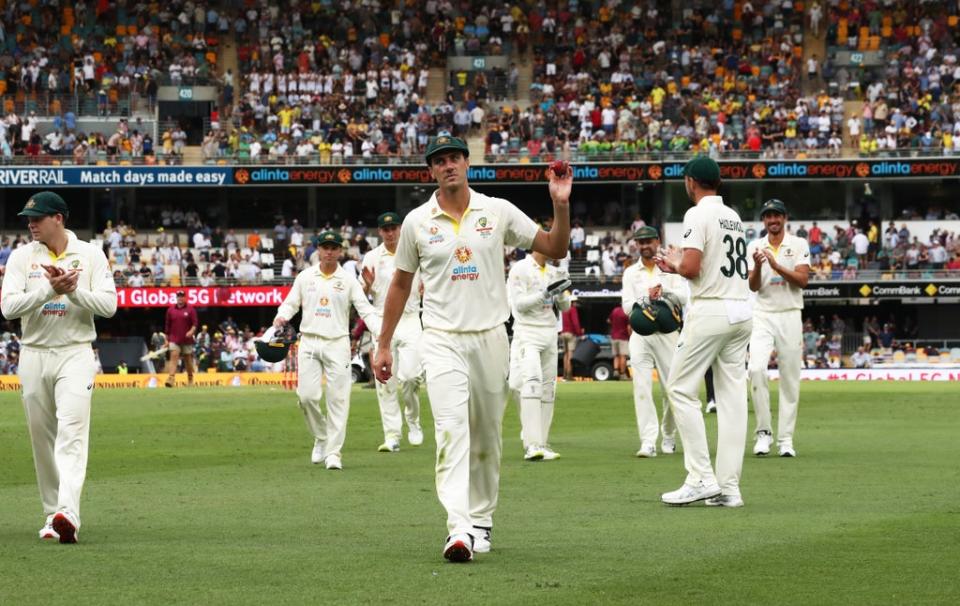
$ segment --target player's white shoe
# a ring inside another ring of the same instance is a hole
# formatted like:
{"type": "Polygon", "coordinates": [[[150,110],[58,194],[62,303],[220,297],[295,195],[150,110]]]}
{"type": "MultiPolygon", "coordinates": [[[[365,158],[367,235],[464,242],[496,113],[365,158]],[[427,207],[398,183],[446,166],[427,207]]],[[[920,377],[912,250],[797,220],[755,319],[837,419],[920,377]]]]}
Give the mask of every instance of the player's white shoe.
{"type": "Polygon", "coordinates": [[[490,552],[492,548],[491,535],[491,529],[489,528],[474,526],[474,529],[471,535],[473,539],[473,553],[486,553],[490,552]]]}
{"type": "Polygon", "coordinates": [[[792,442],[788,442],[779,445],[779,456],[782,457],[792,458],[797,456],[796,452],[793,446],[792,442]]]}
{"type": "Polygon", "coordinates": [[[382,444],[378,448],[378,452],[389,452],[394,453],[400,451],[400,446],[399,441],[395,440],[389,440],[382,444]]]}
{"type": "Polygon", "coordinates": [[[757,433],[757,437],[753,452],[756,456],[764,456],[769,454],[772,443],[772,436],[769,432],[761,431],[757,433]]]}
{"type": "Polygon", "coordinates": [[[744,503],[740,495],[725,495],[721,494],[721,495],[707,499],[705,502],[705,506],[718,507],[725,507],[734,508],[743,507],[744,503]]]}
{"type": "Polygon", "coordinates": [[[664,454],[674,454],[676,451],[676,443],[675,438],[669,437],[663,437],[661,444],[661,452],[664,454]]]}
{"type": "Polygon", "coordinates": [[[548,446],[542,446],[543,458],[544,461],[550,461],[555,460],[561,457],[561,455],[553,450],[548,446]]]}
{"type": "Polygon", "coordinates": [[[721,494],[721,488],[715,483],[706,485],[701,482],[696,485],[684,483],[679,489],[662,494],[661,499],[663,503],[670,505],[684,505],[715,497],[721,494]]]}
{"type": "Polygon", "coordinates": [[[705,412],[706,413],[716,413],[717,411],[717,406],[715,400],[711,400],[706,403],[705,412]]]}
{"type": "Polygon", "coordinates": [[[339,454],[331,454],[326,457],[325,462],[325,466],[327,470],[343,470],[341,458],[339,454]]]}
{"type": "Polygon", "coordinates": [[[636,456],[640,458],[651,458],[656,457],[657,453],[655,444],[651,443],[643,443],[640,449],[637,451],[636,456]]]}
{"type": "Polygon", "coordinates": [[[315,443],[311,455],[311,464],[318,464],[324,461],[324,442],[315,439],[315,443]]]}
{"type": "Polygon", "coordinates": [[[524,459],[528,461],[540,461],[544,459],[545,455],[542,446],[533,445],[529,445],[525,450],[524,459]]]}
{"type": "Polygon", "coordinates": [[[424,440],[424,436],[422,430],[419,426],[408,427],[408,433],[407,437],[409,444],[413,446],[417,446],[422,445],[424,440]]]}
{"type": "Polygon", "coordinates": [[[39,538],[43,540],[54,539],[60,539],[59,533],[53,528],[52,523],[54,515],[49,515],[46,519],[44,527],[40,529],[39,534],[39,538]]]}
{"type": "Polygon", "coordinates": [[[61,544],[68,544],[77,543],[77,538],[79,527],[79,522],[74,515],[69,512],[57,512],[52,518],[51,525],[56,533],[61,544]]]}
{"type": "Polygon", "coordinates": [[[445,544],[443,552],[443,557],[451,562],[467,562],[473,559],[473,537],[468,534],[456,534],[448,537],[445,544]]]}

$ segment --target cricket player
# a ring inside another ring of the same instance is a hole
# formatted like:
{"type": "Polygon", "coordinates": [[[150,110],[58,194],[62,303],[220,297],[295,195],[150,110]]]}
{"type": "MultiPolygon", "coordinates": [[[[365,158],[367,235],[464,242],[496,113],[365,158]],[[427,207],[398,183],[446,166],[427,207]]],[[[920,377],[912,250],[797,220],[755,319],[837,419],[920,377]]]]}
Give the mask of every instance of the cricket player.
{"type": "Polygon", "coordinates": [[[747,406],[746,350],[751,333],[752,313],[749,298],[747,249],[743,225],[735,210],[725,205],[717,192],[721,181],[719,165],[708,156],[697,156],[686,164],[684,171],[686,191],[694,206],[685,213],[681,248],[671,247],[657,255],[658,262],[664,271],[677,273],[690,281],[691,299],[672,363],[667,384],[667,394],[683,444],[687,478],[679,489],[662,495],[662,502],[672,505],[682,505],[702,500],[713,506],[739,507],[743,505],[739,484],[746,438],[747,406]],[[711,365],[715,376],[718,416],[717,474],[711,464],[701,406],[698,398],[700,382],[711,365]]]}
{"type": "Polygon", "coordinates": [[[426,162],[439,187],[426,203],[410,212],[403,221],[396,257],[396,271],[388,293],[374,367],[379,381],[385,382],[393,375],[392,340],[418,269],[424,285],[423,312],[423,336],[419,346],[426,373],[427,389],[434,417],[437,446],[436,481],[438,496],[447,512],[448,537],[442,550],[445,558],[456,563],[472,560],[474,552],[490,551],[490,533],[498,498],[501,455],[501,427],[508,391],[508,342],[504,324],[509,316],[503,258],[504,245],[538,251],[552,258],[564,258],[570,241],[569,200],[573,174],[568,170],[562,178],[548,169],[549,189],[554,208],[554,225],[548,234],[509,201],[480,194],[469,187],[467,179],[469,149],[463,140],[442,133],[427,147],[426,162]]]}
{"type": "Polygon", "coordinates": [[[33,242],[15,249],[10,255],[3,284],[0,307],[7,320],[21,319],[22,343],[19,373],[41,499],[46,521],[39,534],[41,539],[59,539],[59,543],[76,543],[81,524],[80,503],[88,456],[91,399],[97,366],[92,344],[96,337],[94,316],[113,317],[117,307],[117,295],[108,261],[100,248],[80,240],[64,226],[70,212],[65,202],[57,193],[46,191],[32,195],[19,215],[27,218],[33,242]]]}
{"type": "Polygon", "coordinates": [[[349,333],[350,307],[354,307],[374,334],[380,331],[380,320],[355,277],[347,274],[338,262],[344,248],[340,233],[327,230],[319,235],[320,264],[301,271],[296,278],[290,292],[278,309],[273,325],[282,328],[301,310],[301,338],[298,350],[298,376],[297,395],[309,430],[315,439],[310,461],[315,464],[324,462],[327,470],[342,470],[341,450],[345,439],[350,402],[351,378],[350,362],[351,358],[349,333]],[[320,409],[320,401],[323,395],[322,377],[326,375],[327,389],[326,399],[327,415],[320,409]]]}
{"type": "Polygon", "coordinates": [[[508,298],[514,319],[510,369],[510,387],[519,392],[520,414],[525,461],[554,460],[560,457],[549,445],[549,435],[553,417],[557,377],[558,348],[557,344],[559,319],[556,310],[565,311],[572,305],[566,289],[570,284],[566,272],[549,263],[548,257],[534,250],[510,269],[507,282],[508,298]]]}
{"type": "Polygon", "coordinates": [[[747,248],[749,268],[749,287],[756,295],[752,335],[750,341],[750,359],[748,368],[756,423],[756,442],[753,453],[760,456],[769,454],[772,439],[770,403],[767,368],[771,353],[775,349],[777,353],[779,376],[779,396],[778,449],[780,457],[796,457],[793,440],[798,407],[803,350],[802,322],[803,290],[807,285],[809,277],[809,248],[806,240],[786,233],[785,226],[788,216],[785,204],[776,198],[765,202],[761,209],[761,218],[767,231],[766,237],[752,241],[747,248]]]}
{"type": "MultiPolygon", "coordinates": [[[[676,426],[670,404],[666,397],[666,386],[674,353],[680,333],[676,331],[668,334],[659,333],[643,336],[635,332],[631,334],[629,343],[636,417],[641,445],[635,456],[643,458],[655,457],[657,453],[656,446],[658,436],[662,430],[661,452],[672,455],[676,450],[676,426]],[[662,426],[658,428],[658,417],[652,394],[652,371],[655,367],[664,397],[662,426]]],[[[622,308],[629,316],[635,304],[646,298],[657,299],[664,293],[672,293],[684,303],[688,300],[689,288],[685,280],[678,275],[663,272],[653,259],[660,248],[659,232],[653,226],[643,226],[634,233],[633,238],[637,243],[640,255],[640,261],[625,269],[622,279],[622,308]]]]}
{"type": "MultiPolygon", "coordinates": [[[[421,296],[418,287],[407,300],[393,339],[394,376],[385,383],[375,381],[384,434],[384,443],[378,448],[380,452],[399,452],[402,427],[400,402],[403,401],[403,415],[408,427],[407,438],[410,445],[419,446],[424,441],[420,421],[420,407],[418,390],[422,374],[422,367],[417,346],[422,334],[420,315],[421,296]]],[[[374,307],[381,318],[388,289],[395,271],[395,258],[401,223],[399,215],[392,211],[378,216],[378,231],[382,243],[363,257],[361,276],[364,292],[372,295],[374,307]]]]}
{"type": "Polygon", "coordinates": [[[175,384],[175,375],[178,367],[179,357],[183,358],[185,370],[187,374],[189,387],[193,385],[194,375],[194,360],[195,334],[199,325],[196,311],[194,307],[187,304],[186,293],[183,289],[176,291],[176,303],[167,309],[165,320],[165,332],[167,336],[170,355],[168,363],[168,377],[165,383],[165,387],[172,388],[175,384]]]}

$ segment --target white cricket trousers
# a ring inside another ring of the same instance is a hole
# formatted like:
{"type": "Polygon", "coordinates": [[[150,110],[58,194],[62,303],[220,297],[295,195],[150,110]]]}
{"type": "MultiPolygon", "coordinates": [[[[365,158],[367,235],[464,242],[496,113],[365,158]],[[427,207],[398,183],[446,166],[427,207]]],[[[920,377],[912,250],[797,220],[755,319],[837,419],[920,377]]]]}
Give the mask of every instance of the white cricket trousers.
{"type": "Polygon", "coordinates": [[[85,478],[88,456],[91,401],[97,365],[90,343],[63,348],[51,349],[22,347],[18,373],[23,387],[23,402],[32,444],[35,467],[44,514],[48,516],[59,511],[70,512],[79,522],[80,516],[80,498],[85,478]]]}
{"type": "Polygon", "coordinates": [[[298,348],[298,378],[297,395],[309,431],[323,446],[325,455],[340,454],[345,439],[347,422],[349,414],[351,382],[351,364],[349,336],[345,336],[331,339],[303,334],[298,348]],[[323,378],[325,374],[327,383],[326,406],[326,416],[320,406],[323,395],[323,378]]]}
{"type": "Polygon", "coordinates": [[[683,445],[685,466],[688,473],[686,483],[694,485],[718,483],[724,495],[738,495],[747,429],[747,393],[746,352],[751,332],[752,320],[730,323],[724,299],[700,299],[693,302],[689,308],[672,363],[667,386],[668,395],[683,445]],[[700,386],[707,369],[713,367],[718,409],[717,471],[715,475],[711,462],[699,396],[700,386]]]}
{"type": "Polygon", "coordinates": [[[748,368],[757,431],[771,432],[772,425],[767,367],[772,351],[776,349],[779,373],[779,399],[778,444],[792,444],[798,409],[803,350],[801,309],[779,312],[755,311],[750,346],[750,360],[748,368]]]}
{"type": "Polygon", "coordinates": [[[558,335],[556,327],[536,327],[515,325],[514,337],[511,346],[510,375],[510,388],[519,391],[521,428],[524,447],[548,445],[553,416],[557,378],[558,350],[557,341],[558,335]]]}
{"type": "Polygon", "coordinates": [[[638,430],[641,444],[655,444],[661,429],[663,437],[674,438],[677,430],[673,412],[668,400],[666,387],[679,336],[679,331],[667,334],[656,333],[645,337],[633,332],[629,342],[635,408],[638,430]],[[652,393],[652,371],[656,367],[663,396],[663,408],[662,427],[658,427],[658,416],[652,393]]]}
{"type": "Polygon", "coordinates": [[[422,370],[418,346],[422,333],[419,316],[413,313],[403,315],[397,326],[391,345],[393,360],[393,374],[386,384],[376,381],[376,386],[385,442],[393,440],[400,441],[402,434],[402,422],[404,417],[409,428],[420,429],[420,405],[418,391],[422,370]],[[401,415],[401,401],[403,405],[403,419],[401,415]]]}
{"type": "Polygon", "coordinates": [[[437,448],[436,471],[436,486],[439,499],[446,510],[449,534],[470,533],[474,526],[492,527],[492,517],[497,505],[502,445],[501,431],[508,390],[507,380],[509,346],[505,328],[499,326],[486,331],[458,333],[429,329],[424,329],[420,351],[426,374],[427,390],[434,419],[437,448]]]}

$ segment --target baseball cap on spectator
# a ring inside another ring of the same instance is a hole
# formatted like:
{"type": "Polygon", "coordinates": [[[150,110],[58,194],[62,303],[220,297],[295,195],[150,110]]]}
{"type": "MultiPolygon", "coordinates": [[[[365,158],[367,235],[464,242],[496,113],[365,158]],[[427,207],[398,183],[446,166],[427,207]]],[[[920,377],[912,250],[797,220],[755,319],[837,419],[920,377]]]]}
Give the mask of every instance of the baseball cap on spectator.
{"type": "Polygon", "coordinates": [[[66,218],[69,214],[69,210],[66,203],[61,196],[54,192],[48,191],[43,191],[32,196],[26,203],[18,216],[37,217],[57,214],[61,214],[66,218]]]}
{"type": "Polygon", "coordinates": [[[390,211],[392,212],[386,212],[380,215],[377,220],[377,224],[379,228],[381,228],[396,225],[400,225],[401,221],[398,213],[390,211]]]}
{"type": "Polygon", "coordinates": [[[760,214],[761,218],[768,212],[778,213],[783,215],[787,215],[787,211],[784,203],[778,199],[769,199],[762,205],[760,214]]]}
{"type": "Polygon", "coordinates": [[[332,245],[343,246],[343,239],[340,233],[332,230],[324,230],[317,238],[317,246],[332,245]]]}
{"type": "Polygon", "coordinates": [[[659,233],[657,229],[651,226],[644,226],[635,231],[633,235],[633,240],[654,239],[659,239],[659,233]]]}
{"type": "Polygon", "coordinates": [[[432,157],[441,152],[453,150],[461,151],[465,157],[469,157],[469,149],[467,145],[462,139],[444,134],[437,137],[428,145],[425,156],[426,163],[429,165],[432,157]]]}
{"type": "Polygon", "coordinates": [[[720,168],[716,161],[708,156],[699,155],[688,161],[683,170],[683,175],[688,176],[696,180],[710,183],[715,182],[720,180],[720,168]]]}

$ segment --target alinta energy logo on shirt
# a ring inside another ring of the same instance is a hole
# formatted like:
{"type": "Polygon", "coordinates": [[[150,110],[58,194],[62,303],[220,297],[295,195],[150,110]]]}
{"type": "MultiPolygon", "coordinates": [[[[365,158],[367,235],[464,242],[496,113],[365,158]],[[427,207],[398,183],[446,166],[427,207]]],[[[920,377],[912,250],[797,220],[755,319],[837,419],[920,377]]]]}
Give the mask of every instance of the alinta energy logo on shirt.
{"type": "Polygon", "coordinates": [[[458,281],[467,280],[474,281],[479,278],[479,271],[476,265],[472,264],[467,264],[473,257],[472,251],[469,247],[463,246],[455,249],[454,256],[460,264],[453,269],[451,277],[451,281],[458,281]]]}
{"type": "Polygon", "coordinates": [[[49,302],[44,304],[41,311],[41,315],[45,316],[64,317],[67,312],[67,306],[65,303],[55,302],[49,302]]]}
{"type": "Polygon", "coordinates": [[[439,244],[443,242],[445,238],[443,232],[442,234],[436,225],[429,227],[428,232],[430,235],[428,242],[430,245],[439,244]]]}
{"type": "Polygon", "coordinates": [[[330,300],[325,296],[321,296],[318,301],[318,305],[315,311],[315,316],[320,317],[327,318],[331,317],[331,309],[329,306],[330,300]]]}

